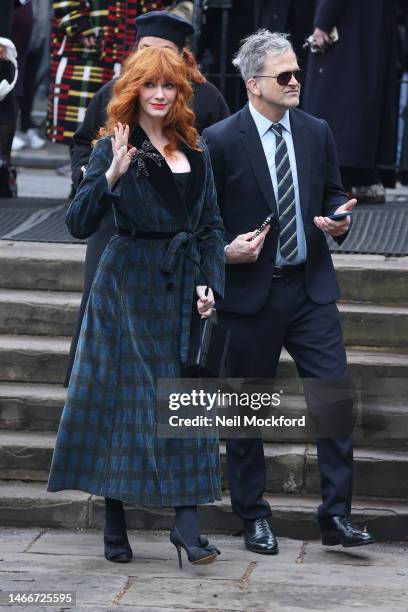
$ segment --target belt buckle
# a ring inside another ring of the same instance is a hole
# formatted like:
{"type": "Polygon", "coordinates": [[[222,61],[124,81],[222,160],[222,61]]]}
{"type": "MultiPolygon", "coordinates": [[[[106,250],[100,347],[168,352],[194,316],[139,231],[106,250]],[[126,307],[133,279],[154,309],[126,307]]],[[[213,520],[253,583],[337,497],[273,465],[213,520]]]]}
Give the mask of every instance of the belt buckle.
{"type": "Polygon", "coordinates": [[[274,265],[272,278],[282,278],[285,276],[285,272],[283,267],[275,266],[274,265]]]}

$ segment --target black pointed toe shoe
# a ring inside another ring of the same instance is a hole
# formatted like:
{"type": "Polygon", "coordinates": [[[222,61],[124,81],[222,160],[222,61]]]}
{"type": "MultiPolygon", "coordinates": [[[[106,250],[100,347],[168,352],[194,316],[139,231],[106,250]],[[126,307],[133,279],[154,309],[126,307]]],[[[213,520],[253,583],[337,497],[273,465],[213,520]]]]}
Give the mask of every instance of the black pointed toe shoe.
{"type": "Polygon", "coordinates": [[[120,563],[127,563],[132,561],[133,555],[127,536],[108,535],[104,535],[104,550],[105,558],[109,561],[120,563]]]}
{"type": "Polygon", "coordinates": [[[196,565],[200,564],[209,564],[215,561],[216,557],[222,553],[214,546],[209,544],[208,539],[202,536],[199,537],[200,546],[188,546],[177,527],[174,525],[170,533],[170,540],[176,548],[178,553],[179,566],[181,570],[182,568],[181,547],[186,551],[189,562],[196,565]]]}
{"type": "Polygon", "coordinates": [[[246,548],[252,552],[263,554],[277,554],[279,549],[277,541],[272,531],[266,518],[260,518],[253,521],[245,521],[244,532],[244,539],[246,548]]]}
{"type": "Polygon", "coordinates": [[[350,517],[344,516],[334,516],[323,519],[319,519],[319,523],[321,534],[322,544],[328,546],[342,545],[344,547],[352,547],[366,545],[376,542],[375,541],[371,534],[366,531],[361,529],[352,523],[350,517]]]}

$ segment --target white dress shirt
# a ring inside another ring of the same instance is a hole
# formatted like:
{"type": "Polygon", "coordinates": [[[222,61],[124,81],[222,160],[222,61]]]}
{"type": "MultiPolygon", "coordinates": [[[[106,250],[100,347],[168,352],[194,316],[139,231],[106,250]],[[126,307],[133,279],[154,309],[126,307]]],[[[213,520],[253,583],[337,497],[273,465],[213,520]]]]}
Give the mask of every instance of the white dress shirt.
{"type": "MultiPolygon", "coordinates": [[[[290,122],[289,110],[287,110],[279,123],[283,127],[282,134],[287,147],[294,187],[296,215],[296,221],[298,252],[296,256],[290,263],[284,259],[280,252],[279,243],[278,244],[275,266],[297,265],[306,261],[306,241],[300,203],[299,188],[296,160],[290,122]]],[[[256,126],[262,145],[268,165],[270,173],[276,201],[278,204],[278,185],[275,161],[276,137],[271,129],[272,121],[257,111],[250,101],[249,104],[249,109],[256,126]]]]}

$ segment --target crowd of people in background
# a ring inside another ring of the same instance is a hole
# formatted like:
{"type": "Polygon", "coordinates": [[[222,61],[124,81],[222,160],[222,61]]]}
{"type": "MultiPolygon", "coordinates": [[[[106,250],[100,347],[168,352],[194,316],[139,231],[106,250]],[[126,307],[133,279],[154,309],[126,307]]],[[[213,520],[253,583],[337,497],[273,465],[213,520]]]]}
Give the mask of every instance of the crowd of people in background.
{"type": "MultiPolygon", "coordinates": [[[[396,179],[407,183],[408,141],[408,86],[406,82],[408,67],[408,0],[362,0],[357,3],[348,0],[258,0],[252,3],[235,1],[231,5],[227,57],[231,59],[242,38],[258,28],[289,33],[304,74],[301,106],[306,112],[326,120],[334,133],[340,160],[343,182],[347,191],[362,202],[385,203],[385,187],[394,187],[396,179]],[[312,34],[312,44],[304,43],[312,34]],[[394,169],[401,166],[399,175],[394,169]]],[[[0,138],[1,144],[0,197],[16,196],[16,172],[11,163],[11,153],[26,149],[41,149],[49,142],[66,144],[71,150],[74,134],[84,119],[86,109],[97,91],[120,73],[122,63],[134,47],[136,38],[135,17],[153,10],[169,10],[192,21],[195,2],[191,0],[79,0],[68,2],[51,2],[47,0],[3,0],[0,10],[0,80],[13,81],[14,69],[6,57],[5,40],[11,40],[17,52],[18,76],[14,89],[0,100],[0,138]],[[34,101],[42,96],[42,109],[48,96],[46,120],[33,119],[34,101]]],[[[219,66],[221,31],[220,11],[209,3],[204,15],[200,38],[194,51],[203,71],[216,85],[219,66]]],[[[245,90],[231,67],[224,96],[232,112],[238,110],[246,98],[245,90]]]]}

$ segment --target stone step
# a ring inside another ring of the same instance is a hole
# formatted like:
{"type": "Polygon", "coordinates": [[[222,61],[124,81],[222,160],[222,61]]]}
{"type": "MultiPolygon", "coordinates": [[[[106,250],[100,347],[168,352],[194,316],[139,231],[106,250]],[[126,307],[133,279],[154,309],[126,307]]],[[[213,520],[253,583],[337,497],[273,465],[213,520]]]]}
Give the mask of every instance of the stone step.
{"type": "Polygon", "coordinates": [[[348,255],[338,254],[332,256],[337,275],[342,291],[343,299],[352,302],[368,302],[393,305],[406,305],[408,301],[408,257],[387,257],[380,255],[348,255]]]}
{"type": "Polygon", "coordinates": [[[381,347],[382,348],[389,347],[404,351],[408,351],[408,308],[404,307],[388,306],[365,304],[360,304],[340,303],[339,306],[343,327],[345,345],[354,346],[381,347]]]}
{"type": "MultiPolygon", "coordinates": [[[[0,382],[0,430],[13,431],[57,431],[67,391],[57,384],[35,384],[15,382],[0,382]]],[[[358,405],[356,412],[357,419],[353,434],[353,438],[355,446],[381,448],[408,449],[408,412],[405,399],[397,396],[388,398],[388,405],[380,397],[378,401],[362,406],[358,405]]],[[[263,427],[262,434],[265,441],[277,443],[314,443],[314,436],[300,428],[281,428],[263,427]]],[[[285,396],[282,402],[282,413],[293,418],[298,418],[307,413],[305,401],[303,395],[285,396]]]]}
{"type": "Polygon", "coordinates": [[[7,241],[0,241],[0,250],[1,288],[35,290],[70,291],[82,292],[83,278],[83,265],[86,247],[82,245],[72,244],[54,244],[7,241]]]}
{"type": "MultiPolygon", "coordinates": [[[[1,287],[17,289],[42,289],[58,291],[82,291],[83,273],[83,264],[86,247],[82,245],[52,244],[5,241],[0,243],[0,268],[2,272],[1,287]]],[[[408,303],[408,257],[386,257],[378,255],[334,255],[333,259],[343,294],[343,299],[349,301],[378,303],[403,306],[408,303]]]]}
{"type": "Polygon", "coordinates": [[[0,289],[0,333],[15,334],[31,334],[51,336],[70,336],[73,332],[80,303],[80,294],[72,292],[31,291],[6,289],[0,289]]]}
{"type": "MultiPolygon", "coordinates": [[[[32,291],[9,289],[0,289],[0,333],[11,334],[58,336],[70,336],[75,326],[80,302],[80,294],[76,292],[48,291],[32,291]]],[[[408,308],[403,307],[342,303],[339,306],[342,318],[345,342],[350,346],[366,346],[395,348],[400,351],[408,350],[408,345],[406,341],[408,337],[408,308]]]]}
{"type": "MultiPolygon", "coordinates": [[[[361,347],[361,348],[349,348],[347,350],[347,357],[350,374],[354,380],[358,381],[361,378],[365,378],[376,379],[380,378],[389,379],[394,378],[403,379],[408,377],[408,355],[404,353],[393,353],[361,347]]],[[[277,377],[282,379],[291,378],[297,376],[295,365],[293,361],[286,351],[282,351],[280,361],[277,372],[277,377]]]]}
{"type": "Polygon", "coordinates": [[[19,480],[47,481],[56,436],[55,432],[25,432],[3,431],[0,434],[0,479],[19,480]]]}
{"type": "Polygon", "coordinates": [[[0,335],[0,380],[9,382],[18,381],[33,383],[62,383],[67,362],[70,345],[70,338],[23,336],[0,335]]]}
{"type": "MultiPolygon", "coordinates": [[[[69,337],[64,337],[4,335],[0,335],[0,381],[7,382],[52,383],[62,383],[64,376],[71,340],[69,337]]],[[[402,353],[398,354],[366,349],[357,349],[349,348],[348,353],[348,360],[351,375],[357,380],[362,377],[373,378],[408,378],[408,355],[402,353]]],[[[277,375],[281,379],[292,378],[297,375],[293,361],[287,353],[283,350],[277,375]]]]}
{"type": "MultiPolygon", "coordinates": [[[[47,493],[43,483],[0,482],[0,524],[4,526],[33,527],[92,528],[102,528],[104,519],[104,503],[101,498],[77,491],[67,491],[56,493],[47,493]]],[[[408,501],[389,499],[355,498],[353,502],[352,514],[355,521],[366,526],[378,541],[401,541],[406,539],[408,516],[408,501]]],[[[277,536],[298,539],[314,539],[319,537],[316,521],[316,509],[321,500],[316,496],[278,495],[267,495],[273,514],[271,522],[277,536]]],[[[232,513],[227,492],[220,501],[199,507],[202,532],[216,532],[229,533],[236,532],[242,528],[241,521],[232,513]]],[[[170,529],[174,521],[174,514],[171,508],[145,508],[134,506],[126,506],[127,524],[129,529],[159,530],[170,529]]]]}
{"type": "Polygon", "coordinates": [[[0,383],[0,429],[43,431],[55,431],[58,427],[66,396],[66,390],[59,385],[19,383],[0,383]]]}
{"type": "MultiPolygon", "coordinates": [[[[265,442],[264,447],[267,470],[266,490],[271,493],[318,494],[320,490],[320,483],[315,446],[304,444],[286,444],[265,442]]],[[[381,497],[408,498],[408,450],[398,450],[367,448],[356,448],[354,455],[354,490],[356,495],[381,497]]],[[[55,432],[27,432],[2,430],[0,434],[0,479],[9,480],[47,481],[55,442],[55,432]]],[[[227,487],[225,459],[225,444],[222,443],[220,449],[222,463],[223,485],[227,487]]]]}
{"type": "Polygon", "coordinates": [[[55,169],[70,164],[70,160],[69,151],[67,147],[58,143],[49,143],[47,140],[44,147],[36,150],[30,149],[25,147],[19,151],[12,152],[12,164],[18,167],[41,169],[55,169]]]}

